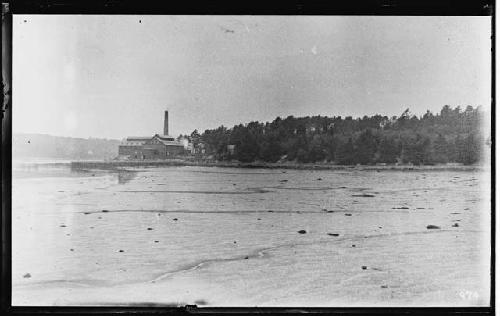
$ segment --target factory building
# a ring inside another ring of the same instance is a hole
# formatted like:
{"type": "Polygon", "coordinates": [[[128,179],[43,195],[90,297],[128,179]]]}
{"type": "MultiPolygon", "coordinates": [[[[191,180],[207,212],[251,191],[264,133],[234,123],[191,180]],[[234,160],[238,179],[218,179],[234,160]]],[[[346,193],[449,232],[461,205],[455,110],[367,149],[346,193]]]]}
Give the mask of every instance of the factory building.
{"type": "Polygon", "coordinates": [[[175,156],[180,155],[185,153],[185,146],[181,142],[176,141],[174,137],[168,135],[168,111],[165,111],[163,134],[156,134],[151,137],[127,137],[119,146],[118,154],[120,158],[135,159],[164,159],[175,156]]]}

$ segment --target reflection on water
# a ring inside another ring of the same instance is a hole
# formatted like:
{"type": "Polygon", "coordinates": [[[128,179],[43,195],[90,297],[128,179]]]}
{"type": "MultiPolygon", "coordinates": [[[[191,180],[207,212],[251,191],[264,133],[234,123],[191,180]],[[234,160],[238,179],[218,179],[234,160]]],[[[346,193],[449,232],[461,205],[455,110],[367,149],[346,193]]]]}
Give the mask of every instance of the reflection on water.
{"type": "Polygon", "coordinates": [[[116,179],[116,184],[126,184],[135,178],[137,173],[136,171],[111,166],[105,169],[94,169],[72,165],[70,161],[13,161],[12,177],[15,179],[28,178],[60,177],[98,177],[112,174],[116,179]]]}
{"type": "Polygon", "coordinates": [[[126,170],[118,170],[117,174],[118,184],[125,184],[129,182],[135,178],[137,174],[137,172],[126,170]]]}

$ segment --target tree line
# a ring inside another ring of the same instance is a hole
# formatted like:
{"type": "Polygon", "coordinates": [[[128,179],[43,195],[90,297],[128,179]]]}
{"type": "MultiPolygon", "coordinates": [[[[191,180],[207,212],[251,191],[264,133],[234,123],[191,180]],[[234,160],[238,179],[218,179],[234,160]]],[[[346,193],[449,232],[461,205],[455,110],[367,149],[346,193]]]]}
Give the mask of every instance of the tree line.
{"type": "Polygon", "coordinates": [[[480,162],[482,149],[488,140],[481,134],[482,114],[480,107],[467,106],[463,111],[460,107],[453,108],[445,104],[439,113],[434,114],[430,111],[419,117],[412,114],[408,108],[399,116],[388,117],[380,115],[358,118],[336,116],[332,117],[322,116],[277,118],[271,122],[262,123],[257,121],[236,125],[232,128],[221,126],[215,129],[207,129],[201,134],[196,130],[187,136],[192,143],[198,156],[218,160],[237,160],[241,162],[263,161],[268,162],[287,161],[308,162],[328,162],[345,165],[384,163],[394,163],[433,164],[453,162],[467,164],[480,162]]]}

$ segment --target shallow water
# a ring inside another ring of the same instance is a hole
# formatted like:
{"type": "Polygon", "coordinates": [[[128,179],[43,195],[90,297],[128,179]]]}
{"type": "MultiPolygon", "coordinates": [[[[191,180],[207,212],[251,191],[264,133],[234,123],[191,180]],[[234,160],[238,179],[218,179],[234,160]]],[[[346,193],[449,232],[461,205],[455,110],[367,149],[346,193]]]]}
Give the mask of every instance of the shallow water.
{"type": "Polygon", "coordinates": [[[19,167],[13,172],[13,262],[13,305],[193,304],[215,306],[462,306],[489,305],[490,201],[489,172],[464,171],[348,171],[278,170],[194,167],[143,168],[120,172],[89,170],[80,173],[59,165],[27,169],[19,167]],[[441,229],[427,229],[427,225],[437,225],[441,229]]]}

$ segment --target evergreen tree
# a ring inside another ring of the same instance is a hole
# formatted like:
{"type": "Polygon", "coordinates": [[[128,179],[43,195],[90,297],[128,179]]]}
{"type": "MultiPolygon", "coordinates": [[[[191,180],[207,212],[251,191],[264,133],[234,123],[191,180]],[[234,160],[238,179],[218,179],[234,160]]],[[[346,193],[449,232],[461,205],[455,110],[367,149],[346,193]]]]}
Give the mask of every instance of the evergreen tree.
{"type": "Polygon", "coordinates": [[[362,164],[368,164],[373,162],[375,153],[376,153],[378,144],[376,137],[372,133],[371,129],[366,129],[360,134],[355,143],[355,150],[356,162],[362,164]]]}
{"type": "Polygon", "coordinates": [[[338,152],[337,153],[337,162],[342,165],[351,165],[355,163],[355,153],[352,138],[349,138],[347,142],[343,143],[340,147],[338,152]]]}
{"type": "Polygon", "coordinates": [[[322,139],[320,135],[314,135],[313,139],[312,140],[309,145],[308,160],[308,161],[313,162],[321,161],[325,160],[326,156],[326,147],[323,143],[322,139]]]}
{"type": "Polygon", "coordinates": [[[385,136],[381,141],[379,145],[378,152],[379,150],[379,156],[377,160],[378,162],[387,163],[396,163],[398,158],[400,154],[400,148],[399,148],[395,139],[385,136]]]}
{"type": "Polygon", "coordinates": [[[433,143],[433,150],[432,161],[436,163],[445,163],[450,161],[450,150],[448,142],[447,142],[445,137],[441,134],[439,134],[435,141],[433,143]]]}
{"type": "Polygon", "coordinates": [[[404,140],[404,151],[402,157],[403,163],[410,163],[418,165],[430,163],[429,156],[430,158],[430,140],[428,137],[424,137],[419,134],[414,138],[408,138],[404,140]]]}
{"type": "Polygon", "coordinates": [[[481,154],[481,147],[479,138],[474,136],[473,134],[469,134],[462,142],[460,158],[461,158],[461,162],[467,165],[473,164],[479,162],[481,154]]]}
{"type": "Polygon", "coordinates": [[[260,147],[260,153],[259,155],[262,160],[268,162],[275,162],[279,160],[281,158],[282,154],[281,146],[279,142],[276,140],[272,139],[268,141],[267,140],[263,141],[263,142],[260,147]]]}

